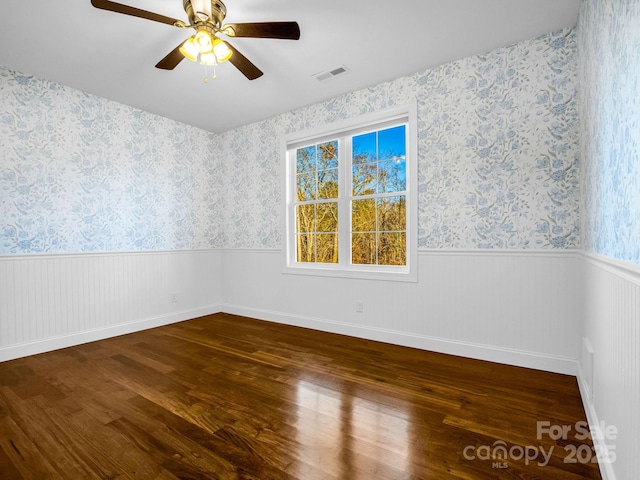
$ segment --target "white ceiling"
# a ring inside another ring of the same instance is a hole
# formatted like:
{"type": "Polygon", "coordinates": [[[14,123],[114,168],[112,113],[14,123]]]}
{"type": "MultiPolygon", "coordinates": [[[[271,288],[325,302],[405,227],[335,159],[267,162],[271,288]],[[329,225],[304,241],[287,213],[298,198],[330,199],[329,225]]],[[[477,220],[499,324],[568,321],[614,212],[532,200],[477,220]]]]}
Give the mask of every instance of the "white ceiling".
{"type": "MultiPolygon", "coordinates": [[[[216,80],[203,83],[204,66],[183,60],[174,71],[159,70],[153,66],[192,32],[155,22],[96,9],[88,0],[1,0],[0,5],[0,65],[73,87],[90,93],[214,132],[220,132],[325,100],[352,91],[556,30],[576,24],[580,0],[224,0],[228,11],[226,22],[298,21],[301,31],[300,41],[240,38],[229,41],[265,73],[260,79],[249,81],[229,63],[218,66],[216,80]],[[313,75],[342,65],[349,69],[350,73],[321,83],[313,75]]],[[[181,0],[119,0],[123,3],[187,21],[181,0]]]]}

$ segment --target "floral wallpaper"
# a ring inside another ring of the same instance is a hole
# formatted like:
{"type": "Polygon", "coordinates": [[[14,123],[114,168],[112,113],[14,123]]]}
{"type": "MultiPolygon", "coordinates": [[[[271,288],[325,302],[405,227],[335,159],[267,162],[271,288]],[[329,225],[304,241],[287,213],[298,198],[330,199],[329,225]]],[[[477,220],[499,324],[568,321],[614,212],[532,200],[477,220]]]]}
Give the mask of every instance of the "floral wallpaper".
{"type": "Polygon", "coordinates": [[[466,249],[493,248],[518,249],[564,249],[580,247],[578,125],[576,95],[576,36],[574,30],[568,29],[375,86],[222,134],[219,146],[224,160],[224,243],[229,248],[280,248],[282,238],[281,211],[282,193],[280,135],[417,100],[419,108],[419,247],[466,249]]]}
{"type": "Polygon", "coordinates": [[[213,146],[213,134],[53,83],[6,69],[0,68],[0,254],[157,250],[210,248],[221,245],[218,222],[219,191],[211,186],[220,183],[217,157],[206,154],[213,146]]]}
{"type": "Polygon", "coordinates": [[[572,249],[580,245],[578,137],[576,94],[576,33],[568,29],[387,82],[221,134],[210,133],[50,82],[0,67],[0,254],[226,248],[280,248],[282,239],[282,194],[281,135],[417,100],[419,129],[419,247],[428,248],[572,249]]]}
{"type": "Polygon", "coordinates": [[[585,250],[631,262],[640,263],[640,95],[640,0],[603,0],[582,2],[579,21],[579,68],[581,149],[583,159],[584,205],[583,233],[585,250]]]}

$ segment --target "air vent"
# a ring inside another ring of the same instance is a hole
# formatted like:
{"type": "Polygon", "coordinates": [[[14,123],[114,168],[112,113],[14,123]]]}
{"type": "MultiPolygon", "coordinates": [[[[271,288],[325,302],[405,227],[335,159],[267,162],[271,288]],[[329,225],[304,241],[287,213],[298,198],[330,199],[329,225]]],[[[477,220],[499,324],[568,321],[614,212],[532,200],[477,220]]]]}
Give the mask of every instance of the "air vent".
{"type": "Polygon", "coordinates": [[[322,82],[327,81],[338,76],[344,75],[350,71],[344,66],[339,66],[339,67],[326,71],[314,74],[313,77],[322,82]]]}

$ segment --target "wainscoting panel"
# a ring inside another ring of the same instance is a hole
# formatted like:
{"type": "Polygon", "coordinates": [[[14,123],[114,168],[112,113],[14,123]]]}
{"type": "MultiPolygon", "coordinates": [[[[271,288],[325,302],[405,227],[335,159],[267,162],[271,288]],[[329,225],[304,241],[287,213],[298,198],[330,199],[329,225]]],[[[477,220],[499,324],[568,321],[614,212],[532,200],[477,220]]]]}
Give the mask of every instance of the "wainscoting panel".
{"type": "Polygon", "coordinates": [[[222,262],[224,311],[263,319],[464,356],[575,375],[580,347],[580,326],[577,308],[578,292],[575,271],[576,254],[568,252],[458,251],[420,251],[418,283],[321,277],[282,273],[282,259],[280,250],[225,250],[222,262]],[[356,312],[356,302],[362,302],[363,312],[356,312]]]}
{"type": "Polygon", "coordinates": [[[640,467],[640,355],[640,266],[592,254],[583,254],[581,264],[581,275],[584,280],[584,344],[592,349],[584,348],[580,369],[580,383],[590,424],[615,428],[617,432],[597,439],[601,449],[608,447],[609,453],[616,460],[611,463],[600,462],[605,480],[637,478],[640,467]]]}
{"type": "Polygon", "coordinates": [[[0,361],[179,321],[219,311],[221,300],[220,251],[194,251],[57,255],[0,256],[0,361]]]}

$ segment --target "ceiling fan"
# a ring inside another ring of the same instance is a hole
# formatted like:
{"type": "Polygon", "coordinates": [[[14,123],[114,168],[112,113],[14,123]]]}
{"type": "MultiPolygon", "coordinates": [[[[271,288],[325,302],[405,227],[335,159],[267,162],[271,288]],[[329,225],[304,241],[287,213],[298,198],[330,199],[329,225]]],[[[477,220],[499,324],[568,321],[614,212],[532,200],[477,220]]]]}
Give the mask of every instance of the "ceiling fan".
{"type": "Polygon", "coordinates": [[[156,64],[156,68],[172,70],[185,58],[207,65],[214,65],[228,60],[251,81],[263,75],[262,71],[230,44],[218,37],[218,33],[230,37],[242,37],[298,40],[300,36],[299,24],[293,21],[277,22],[231,23],[222,25],[227,12],[224,3],[219,0],[183,0],[183,4],[189,23],[176,19],[141,9],[107,0],[91,0],[92,5],[96,8],[155,21],[184,29],[192,28],[197,32],[178,46],[156,64]]]}

